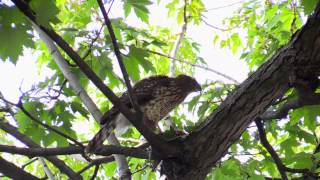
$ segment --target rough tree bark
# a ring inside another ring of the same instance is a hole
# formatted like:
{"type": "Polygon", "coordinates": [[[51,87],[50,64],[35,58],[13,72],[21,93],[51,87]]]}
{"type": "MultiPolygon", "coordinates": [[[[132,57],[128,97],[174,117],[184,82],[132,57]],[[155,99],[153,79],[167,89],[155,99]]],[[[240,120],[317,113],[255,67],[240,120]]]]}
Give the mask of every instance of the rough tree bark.
{"type": "Polygon", "coordinates": [[[162,173],[166,174],[169,179],[182,179],[187,180],[204,179],[214,165],[226,154],[228,149],[241,135],[252,121],[259,117],[274,101],[281,97],[290,87],[290,79],[293,74],[305,78],[317,77],[320,73],[320,6],[319,3],[314,13],[307,22],[292,38],[290,42],[265,63],[233,92],[207,120],[207,123],[200,127],[184,139],[177,140],[183,147],[183,156],[174,158],[163,160],[162,167],[162,173]]]}

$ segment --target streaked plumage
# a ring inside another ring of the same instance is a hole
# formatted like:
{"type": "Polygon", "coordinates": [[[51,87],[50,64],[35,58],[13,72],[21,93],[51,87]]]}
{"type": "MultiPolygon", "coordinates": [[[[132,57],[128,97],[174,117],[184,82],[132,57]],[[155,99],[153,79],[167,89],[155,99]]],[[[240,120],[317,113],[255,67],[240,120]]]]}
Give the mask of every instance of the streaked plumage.
{"type": "MultiPolygon", "coordinates": [[[[155,130],[158,122],[162,119],[171,111],[185,99],[187,95],[193,92],[201,90],[200,86],[195,79],[189,76],[185,75],[180,75],[175,78],[173,78],[166,76],[153,76],[142,80],[136,83],[133,88],[133,92],[137,99],[139,105],[145,117],[148,121],[145,121],[144,124],[153,130],[155,130]]],[[[102,128],[89,143],[86,149],[87,153],[95,149],[99,148],[115,127],[116,135],[124,134],[130,123],[115,107],[113,107],[104,114],[101,120],[102,128]]],[[[120,99],[128,108],[132,108],[128,94],[124,93],[120,98],[120,99]]]]}

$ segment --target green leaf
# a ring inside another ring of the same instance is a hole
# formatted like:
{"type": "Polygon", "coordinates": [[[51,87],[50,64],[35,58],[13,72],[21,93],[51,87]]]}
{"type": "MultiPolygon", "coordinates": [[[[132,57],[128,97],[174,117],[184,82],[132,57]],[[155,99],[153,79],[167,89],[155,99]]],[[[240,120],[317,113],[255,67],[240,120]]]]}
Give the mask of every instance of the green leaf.
{"type": "Polygon", "coordinates": [[[304,11],[304,12],[306,15],[310,15],[312,13],[316,6],[318,2],[318,0],[301,0],[301,3],[303,7],[304,11]]]}
{"type": "Polygon", "coordinates": [[[113,177],[115,173],[117,167],[115,162],[111,162],[105,165],[104,166],[105,171],[106,169],[106,175],[109,177],[113,177]]]}
{"type": "Polygon", "coordinates": [[[15,119],[17,120],[19,127],[19,128],[22,133],[26,132],[26,131],[31,125],[32,120],[20,110],[18,110],[18,111],[15,115],[15,119]]]}
{"type": "Polygon", "coordinates": [[[9,59],[11,62],[16,63],[19,55],[21,55],[24,46],[27,47],[33,47],[34,45],[31,34],[26,31],[32,30],[28,23],[25,19],[23,15],[14,7],[0,6],[0,25],[1,23],[0,30],[0,44],[0,58],[4,60],[9,59]]]}
{"type": "Polygon", "coordinates": [[[133,46],[130,47],[130,52],[128,56],[131,58],[132,58],[136,59],[137,63],[138,61],[139,63],[143,68],[146,72],[153,71],[151,72],[155,72],[155,69],[150,61],[146,60],[146,59],[149,55],[149,53],[145,50],[141,48],[137,48],[133,46]]]}
{"type": "Polygon", "coordinates": [[[306,143],[315,144],[316,144],[316,140],[314,135],[304,130],[300,129],[296,132],[298,133],[298,137],[303,138],[306,143]]]}
{"type": "Polygon", "coordinates": [[[144,22],[148,23],[149,17],[149,9],[148,11],[147,6],[152,4],[153,3],[148,0],[123,0],[124,4],[125,16],[128,17],[132,9],[133,9],[137,17],[143,21],[144,22]]]}
{"type": "Polygon", "coordinates": [[[242,45],[241,40],[238,34],[239,33],[236,33],[232,34],[230,38],[231,38],[232,42],[232,44],[231,49],[233,54],[235,54],[240,46],[242,45]]]}
{"type": "Polygon", "coordinates": [[[223,162],[221,170],[223,173],[224,174],[236,177],[240,175],[240,164],[239,160],[235,159],[230,159],[228,160],[227,160],[223,162]]]}
{"type": "Polygon", "coordinates": [[[293,152],[293,147],[295,147],[299,145],[297,141],[295,140],[297,139],[289,138],[285,140],[286,141],[281,142],[280,147],[281,147],[281,151],[284,151],[286,156],[291,156],[295,154],[294,150],[293,152]]]}
{"type": "Polygon", "coordinates": [[[320,109],[320,106],[316,105],[314,106],[306,106],[295,110],[289,113],[290,117],[294,122],[298,122],[299,120],[303,120],[304,124],[310,131],[314,131],[317,125],[317,118],[320,114],[319,107],[320,109]]]}
{"type": "Polygon", "coordinates": [[[74,113],[77,112],[78,112],[83,116],[87,118],[88,118],[88,116],[89,112],[82,106],[83,105],[77,102],[72,102],[71,104],[71,108],[74,113]]]}
{"type": "Polygon", "coordinates": [[[265,180],[264,176],[258,175],[254,175],[256,174],[252,175],[247,179],[250,180],[265,180]]]}
{"type": "Polygon", "coordinates": [[[294,167],[297,168],[306,168],[310,169],[313,166],[312,155],[307,153],[302,152],[297,154],[296,154],[294,158],[295,160],[295,162],[294,167]]]}
{"type": "Polygon", "coordinates": [[[36,16],[36,21],[42,25],[48,27],[50,23],[54,23],[54,24],[59,22],[57,15],[59,13],[59,9],[57,7],[55,3],[55,0],[46,1],[40,0],[32,0],[30,3],[30,5],[31,9],[35,12],[36,16]]]}
{"type": "Polygon", "coordinates": [[[201,96],[199,95],[196,96],[192,98],[192,99],[188,104],[188,111],[192,111],[190,110],[194,109],[198,102],[201,96]]]}
{"type": "Polygon", "coordinates": [[[124,57],[124,61],[123,62],[129,75],[132,79],[136,81],[140,79],[140,77],[139,64],[135,58],[132,58],[124,57]]]}

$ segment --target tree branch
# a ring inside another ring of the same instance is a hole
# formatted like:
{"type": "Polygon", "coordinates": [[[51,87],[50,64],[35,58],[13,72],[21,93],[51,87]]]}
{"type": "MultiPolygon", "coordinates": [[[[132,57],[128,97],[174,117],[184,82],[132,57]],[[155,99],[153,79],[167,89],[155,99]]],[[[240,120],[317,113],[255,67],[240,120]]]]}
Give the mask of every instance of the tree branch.
{"type": "Polygon", "coordinates": [[[210,8],[206,9],[206,12],[210,11],[217,10],[224,8],[227,8],[240,3],[243,3],[245,1],[236,1],[238,2],[234,2],[226,5],[210,8]]]}
{"type": "Polygon", "coordinates": [[[255,123],[258,129],[260,141],[261,143],[267,150],[273,159],[283,180],[288,180],[288,176],[287,178],[285,167],[282,162],[280,158],[277,154],[275,150],[273,148],[268,141],[266,137],[266,134],[264,130],[263,125],[260,120],[255,120],[255,123]]]}
{"type": "MultiPolygon", "coordinates": [[[[118,61],[124,79],[127,87],[130,100],[132,105],[134,109],[137,113],[141,113],[141,111],[137,102],[137,100],[134,94],[133,93],[132,87],[130,81],[126,68],[125,68],[121,54],[118,43],[113,30],[111,22],[105,9],[102,0],[97,0],[99,6],[101,11],[104,18],[104,21],[108,29],[111,40],[113,45],[114,51],[118,61]]],[[[141,114],[140,117],[142,117],[141,114]]]]}
{"type": "Polygon", "coordinates": [[[0,156],[0,172],[6,176],[11,178],[14,179],[22,179],[35,180],[39,180],[39,178],[23,170],[12,163],[9,162],[4,159],[0,156]]]}
{"type": "Polygon", "coordinates": [[[274,149],[268,141],[266,135],[261,119],[254,120],[257,127],[259,134],[260,141],[261,143],[266,149],[269,153],[273,159],[281,175],[282,179],[287,180],[288,178],[286,174],[286,172],[297,173],[301,173],[305,175],[310,176],[316,178],[320,178],[316,174],[312,172],[308,169],[297,169],[286,167],[283,163],[278,155],[274,149]]]}
{"type": "Polygon", "coordinates": [[[97,175],[98,171],[100,167],[100,165],[96,165],[94,171],[93,175],[90,177],[90,180],[94,180],[97,175]]]}
{"type": "Polygon", "coordinates": [[[59,135],[73,142],[77,145],[83,148],[81,149],[85,149],[84,148],[83,144],[79,142],[75,139],[66,134],[65,134],[54,128],[48,125],[41,122],[41,121],[31,114],[25,109],[21,100],[21,97],[18,103],[19,104],[15,104],[13,103],[11,104],[19,108],[20,108],[23,113],[36,123],[39,124],[47,129],[52,131],[53,132],[54,132],[59,135]]]}
{"type": "MultiPolygon", "coordinates": [[[[40,146],[34,142],[28,137],[20,133],[17,128],[13,126],[8,123],[4,122],[4,119],[0,119],[0,128],[20,141],[24,144],[30,147],[35,148],[40,148],[40,146]]],[[[81,179],[83,178],[76,173],[61,160],[55,157],[48,157],[45,159],[47,159],[53,164],[62,172],[66,174],[70,179],[81,179]]]]}
{"type": "Polygon", "coordinates": [[[102,25],[97,33],[95,38],[93,39],[92,40],[87,51],[86,52],[83,56],[82,59],[85,60],[89,55],[92,51],[92,48],[94,44],[99,38],[104,26],[105,25],[102,25]]]}
{"type": "Polygon", "coordinates": [[[44,171],[49,180],[54,180],[54,178],[53,174],[47,165],[45,161],[42,157],[39,157],[38,159],[42,165],[44,169],[44,171]]]}
{"type": "Polygon", "coordinates": [[[41,121],[35,117],[24,108],[22,101],[22,97],[20,97],[19,102],[16,104],[9,101],[4,98],[5,97],[0,96],[0,99],[4,101],[4,102],[16,107],[17,107],[27,116],[33,121],[38,124],[39,124],[47,129],[52,131],[61,136],[73,142],[79,146],[83,148],[84,148],[83,144],[79,142],[75,139],[71,137],[66,134],[65,134],[54,128],[46,124],[42,123],[42,121],[41,121]]]}
{"type": "Polygon", "coordinates": [[[222,77],[235,83],[236,84],[240,84],[240,82],[239,82],[233,78],[227,75],[215,70],[208,67],[196,64],[194,64],[190,62],[189,62],[176,58],[163,54],[162,53],[151,50],[147,50],[147,52],[161,56],[172,60],[180,62],[186,64],[190,65],[194,67],[200,68],[205,70],[208,71],[212,72],[222,77]]]}
{"type": "MultiPolygon", "coordinates": [[[[13,154],[17,154],[24,155],[29,157],[42,156],[46,157],[49,156],[64,155],[79,154],[83,153],[83,149],[82,148],[77,146],[73,146],[57,148],[43,148],[37,147],[25,148],[6,145],[0,145],[0,152],[5,152],[13,154]]],[[[138,158],[146,159],[150,158],[148,152],[143,149],[139,148],[124,147],[112,145],[105,145],[101,148],[91,152],[98,155],[107,156],[114,154],[121,154],[126,156],[130,156],[138,158]]]]}
{"type": "Polygon", "coordinates": [[[214,29],[221,31],[229,31],[237,27],[238,26],[227,28],[222,28],[215,26],[211,24],[205,20],[203,15],[200,16],[202,16],[201,21],[206,25],[214,29]]]}
{"type": "Polygon", "coordinates": [[[320,94],[313,92],[316,90],[311,89],[310,85],[308,84],[304,84],[299,80],[295,80],[295,84],[294,87],[296,88],[297,94],[297,98],[289,100],[282,105],[278,110],[274,111],[267,111],[260,116],[261,120],[280,119],[285,118],[290,110],[299,108],[308,105],[316,105],[320,104],[320,94]],[[297,85],[298,81],[301,84],[297,85]]]}
{"type": "Polygon", "coordinates": [[[107,163],[114,161],[114,157],[112,156],[107,156],[107,157],[96,159],[90,162],[87,166],[83,168],[79,171],[78,170],[78,174],[80,174],[84,172],[94,166],[102,164],[107,163]]]}
{"type": "MultiPolygon", "coordinates": [[[[175,41],[174,46],[172,50],[169,54],[169,56],[175,58],[177,57],[177,53],[179,49],[180,45],[182,41],[185,36],[187,29],[188,22],[187,13],[187,4],[188,6],[187,0],[184,0],[183,18],[184,22],[182,26],[181,31],[179,34],[178,39],[175,41]]],[[[170,72],[171,76],[174,76],[175,74],[175,61],[172,61],[170,65],[170,72]]]]}

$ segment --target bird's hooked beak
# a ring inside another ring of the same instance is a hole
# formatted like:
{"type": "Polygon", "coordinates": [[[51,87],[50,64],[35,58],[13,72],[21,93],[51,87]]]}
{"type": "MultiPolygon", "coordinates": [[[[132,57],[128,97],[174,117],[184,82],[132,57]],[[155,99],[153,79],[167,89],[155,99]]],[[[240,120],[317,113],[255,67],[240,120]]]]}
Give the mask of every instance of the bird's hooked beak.
{"type": "Polygon", "coordinates": [[[197,93],[199,90],[202,95],[202,90],[201,85],[197,83],[196,89],[195,89],[197,93]]]}

